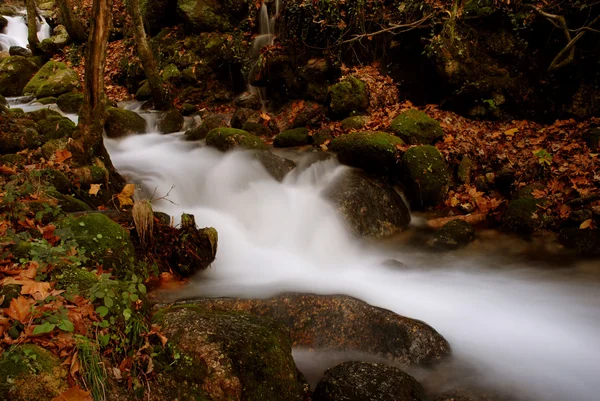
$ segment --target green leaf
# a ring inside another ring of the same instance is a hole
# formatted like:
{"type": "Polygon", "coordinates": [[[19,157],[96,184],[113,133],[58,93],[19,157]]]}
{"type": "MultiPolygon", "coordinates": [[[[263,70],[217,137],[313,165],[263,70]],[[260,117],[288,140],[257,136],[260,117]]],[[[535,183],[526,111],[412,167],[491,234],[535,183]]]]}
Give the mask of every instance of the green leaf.
{"type": "Polygon", "coordinates": [[[58,324],[58,328],[64,331],[69,332],[73,332],[74,330],[74,326],[72,322],[71,322],[67,319],[63,319],[59,325],[58,324]]]}
{"type": "Polygon", "coordinates": [[[142,294],[146,294],[147,289],[146,288],[144,284],[138,284],[138,291],[142,294]]]}
{"type": "Polygon", "coordinates": [[[130,294],[130,299],[132,302],[136,302],[139,298],[136,294],[130,294]]]}
{"type": "Polygon", "coordinates": [[[132,312],[130,309],[126,309],[123,311],[123,315],[125,319],[125,320],[129,320],[131,318],[132,312]]]}
{"type": "Polygon", "coordinates": [[[107,308],[111,308],[114,304],[114,303],[113,299],[109,297],[105,297],[104,300],[104,304],[107,308]]]}
{"type": "Polygon", "coordinates": [[[100,307],[96,308],[96,312],[102,317],[104,317],[109,313],[109,309],[105,306],[98,306],[100,307]]]}
{"type": "Polygon", "coordinates": [[[102,335],[98,336],[98,340],[101,347],[106,347],[108,344],[110,340],[110,335],[108,334],[104,334],[106,335],[102,335]]]}
{"type": "Polygon", "coordinates": [[[97,291],[94,295],[96,296],[94,297],[101,299],[105,297],[105,295],[106,295],[104,291],[97,291]]]}
{"type": "Polygon", "coordinates": [[[48,322],[44,322],[44,323],[35,327],[32,333],[33,335],[37,335],[44,334],[51,332],[56,326],[55,324],[52,324],[48,322]]]}

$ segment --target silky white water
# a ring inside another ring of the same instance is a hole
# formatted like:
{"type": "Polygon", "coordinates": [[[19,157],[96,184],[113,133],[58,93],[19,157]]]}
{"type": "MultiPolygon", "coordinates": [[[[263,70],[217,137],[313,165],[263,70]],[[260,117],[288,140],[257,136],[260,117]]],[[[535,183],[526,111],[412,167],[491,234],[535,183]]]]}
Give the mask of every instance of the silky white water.
{"type": "Polygon", "coordinates": [[[473,366],[481,376],[478,381],[533,400],[558,401],[595,401],[600,393],[600,306],[598,281],[591,279],[581,281],[563,273],[550,273],[514,262],[500,269],[498,255],[440,256],[407,249],[393,251],[365,245],[350,236],[334,210],[321,196],[321,191],[346,169],[333,161],[319,162],[301,172],[290,174],[283,183],[275,182],[257,161],[240,152],[224,153],[181,140],[181,135],[147,134],[105,141],[115,166],[132,181],[139,183],[146,193],[164,196],[174,186],[166,200],[156,202],[155,207],[177,218],[183,211],[194,214],[199,225],[215,227],[219,233],[219,248],[216,262],[181,295],[267,297],[285,290],[326,294],[344,293],[398,313],[425,321],[439,331],[452,345],[454,358],[473,366]],[[380,261],[396,257],[411,268],[396,270],[381,266],[380,261]]]}
{"type": "MultiPolygon", "coordinates": [[[[8,22],[8,24],[0,34],[0,50],[8,52],[11,46],[19,46],[24,48],[28,48],[28,30],[26,22],[26,17],[24,14],[23,16],[5,17],[8,22]]],[[[39,17],[42,19],[38,22],[37,31],[38,39],[41,41],[50,37],[51,29],[43,17],[39,17]]]]}

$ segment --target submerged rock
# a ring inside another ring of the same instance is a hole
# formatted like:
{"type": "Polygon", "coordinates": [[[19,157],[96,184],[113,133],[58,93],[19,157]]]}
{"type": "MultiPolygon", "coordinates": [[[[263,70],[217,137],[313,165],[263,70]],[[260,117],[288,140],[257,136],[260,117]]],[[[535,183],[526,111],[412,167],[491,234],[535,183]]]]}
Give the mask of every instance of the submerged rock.
{"type": "Polygon", "coordinates": [[[227,151],[237,147],[248,149],[265,149],[266,145],[256,136],[246,131],[233,128],[215,128],[208,133],[206,139],[207,145],[212,146],[222,151],[227,151]]]}
{"type": "Polygon", "coordinates": [[[423,322],[398,315],[390,311],[372,306],[362,301],[348,296],[340,295],[327,296],[306,294],[285,294],[267,299],[202,299],[191,301],[191,303],[214,311],[242,311],[275,319],[289,327],[294,347],[304,347],[328,350],[365,352],[384,357],[394,363],[405,365],[434,363],[450,355],[450,347],[447,341],[435,330],[423,322]]]}
{"type": "Polygon", "coordinates": [[[407,189],[407,195],[411,203],[415,207],[423,207],[434,206],[443,201],[448,192],[450,179],[445,159],[438,149],[433,146],[426,145],[424,146],[418,146],[408,149],[403,156],[402,160],[403,172],[403,179],[407,189]]]}
{"type": "Polygon", "coordinates": [[[366,400],[375,401],[423,401],[427,399],[423,388],[413,377],[394,367],[378,363],[356,362],[345,362],[326,371],[324,376],[317,385],[313,394],[313,401],[362,401],[366,400]]]}
{"type": "Polygon", "coordinates": [[[340,82],[331,86],[329,89],[330,101],[329,105],[332,113],[337,116],[346,116],[353,112],[361,112],[366,110],[369,104],[369,96],[366,85],[363,81],[353,76],[349,76],[340,82]]]}
{"type": "Polygon", "coordinates": [[[80,86],[79,82],[79,78],[76,72],[68,67],[65,63],[53,61],[48,61],[31,79],[27,84],[23,90],[23,95],[31,94],[36,96],[36,98],[41,98],[51,96],[58,96],[72,91],[80,86]]]}
{"type": "Polygon", "coordinates": [[[360,170],[352,169],[347,172],[335,182],[326,191],[326,197],[331,200],[346,221],[352,232],[360,236],[371,238],[379,238],[392,235],[405,229],[411,221],[410,212],[399,194],[388,184],[369,176],[360,170]]]}
{"type": "Polygon", "coordinates": [[[23,94],[23,90],[29,81],[36,73],[39,69],[39,66],[26,57],[20,56],[11,56],[1,59],[0,60],[0,94],[4,96],[19,96],[23,94]]]}
{"type": "Polygon", "coordinates": [[[112,107],[107,108],[107,116],[105,126],[106,135],[110,138],[119,138],[131,134],[144,133],[146,130],[146,121],[138,114],[132,111],[112,107]]]}
{"type": "Polygon", "coordinates": [[[355,132],[338,137],[331,141],[329,148],[336,153],[341,163],[346,164],[350,166],[359,168],[371,173],[389,175],[397,175],[398,170],[397,166],[397,162],[400,157],[400,152],[398,147],[404,145],[403,141],[393,135],[383,132],[355,132]]]}
{"type": "Polygon", "coordinates": [[[154,322],[162,327],[162,332],[168,339],[177,358],[169,358],[163,365],[155,363],[157,385],[154,391],[154,399],[211,400],[301,401],[308,398],[308,388],[302,375],[296,368],[292,355],[289,334],[284,326],[270,319],[239,312],[211,310],[200,305],[179,305],[159,310],[154,317],[154,322]]]}
{"type": "Polygon", "coordinates": [[[435,233],[432,245],[438,249],[447,250],[454,250],[466,246],[475,239],[475,232],[472,226],[466,221],[459,219],[455,219],[447,223],[439,230],[435,233]]]}
{"type": "Polygon", "coordinates": [[[412,109],[403,112],[392,121],[390,129],[405,142],[409,144],[420,145],[431,145],[443,137],[444,134],[439,122],[421,111],[412,109]]]}
{"type": "Polygon", "coordinates": [[[252,152],[252,157],[259,161],[267,171],[274,178],[278,181],[282,181],[286,175],[296,167],[296,163],[294,161],[278,156],[274,154],[268,150],[256,150],[252,152]]]}

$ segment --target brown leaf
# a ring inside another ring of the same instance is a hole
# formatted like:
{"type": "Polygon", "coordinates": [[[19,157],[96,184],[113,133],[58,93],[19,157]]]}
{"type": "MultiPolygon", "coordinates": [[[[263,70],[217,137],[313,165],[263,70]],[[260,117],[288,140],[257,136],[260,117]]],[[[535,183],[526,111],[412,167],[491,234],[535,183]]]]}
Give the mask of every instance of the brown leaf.
{"type": "Polygon", "coordinates": [[[133,205],[133,199],[132,199],[135,189],[135,184],[126,184],[122,190],[118,195],[117,193],[117,197],[120,203],[121,207],[128,205],[133,205]]]}
{"type": "Polygon", "coordinates": [[[57,161],[55,162],[62,163],[66,160],[72,157],[72,153],[69,151],[65,149],[63,149],[55,152],[56,160],[57,161]]]}
{"type": "Polygon", "coordinates": [[[91,195],[97,195],[99,191],[102,184],[91,184],[88,193],[91,195]]]}
{"type": "Polygon", "coordinates": [[[9,306],[5,311],[6,315],[24,324],[28,322],[28,321],[31,316],[31,306],[33,302],[22,296],[12,299],[9,306]]]}
{"type": "Polygon", "coordinates": [[[0,166],[0,173],[8,175],[13,175],[17,173],[16,169],[14,168],[9,167],[5,165],[1,165],[3,166],[0,166]]]}
{"type": "Polygon", "coordinates": [[[46,298],[50,293],[51,285],[47,282],[43,282],[29,281],[22,286],[21,290],[21,294],[26,295],[30,295],[36,300],[42,300],[46,298]]]}
{"type": "Polygon", "coordinates": [[[91,395],[88,391],[82,390],[79,386],[75,386],[70,388],[58,396],[52,399],[51,401],[94,401],[91,395]]]}
{"type": "Polygon", "coordinates": [[[591,227],[592,223],[592,219],[589,219],[580,224],[582,225],[578,228],[583,229],[587,229],[591,227]]]}

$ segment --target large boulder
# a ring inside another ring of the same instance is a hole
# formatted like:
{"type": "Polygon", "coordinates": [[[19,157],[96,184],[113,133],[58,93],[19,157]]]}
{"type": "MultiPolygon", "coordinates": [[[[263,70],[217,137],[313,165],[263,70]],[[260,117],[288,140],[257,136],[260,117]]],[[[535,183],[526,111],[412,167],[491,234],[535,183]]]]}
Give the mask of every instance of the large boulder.
{"type": "Polygon", "coordinates": [[[154,316],[154,322],[161,327],[161,331],[168,339],[174,352],[163,364],[155,363],[156,385],[151,396],[153,400],[179,399],[184,400],[221,400],[300,401],[308,399],[308,388],[302,375],[297,369],[292,356],[289,334],[284,326],[270,319],[262,318],[246,313],[211,310],[200,305],[179,305],[159,310],[154,316]]]}
{"type": "Polygon", "coordinates": [[[101,213],[91,213],[78,217],[69,217],[62,220],[57,223],[58,231],[59,236],[64,240],[69,239],[75,240],[79,246],[85,250],[85,255],[92,260],[102,264],[105,269],[112,269],[114,274],[118,277],[125,277],[131,272],[135,257],[134,248],[128,231],[101,213]]]}
{"type": "Polygon", "coordinates": [[[106,135],[110,138],[119,138],[131,134],[144,133],[146,130],[146,121],[138,114],[132,111],[113,107],[109,107],[107,111],[107,116],[105,126],[106,135]]]}
{"type": "Polygon", "coordinates": [[[233,128],[215,128],[208,133],[206,137],[206,142],[208,146],[212,146],[224,152],[237,147],[248,149],[266,149],[266,145],[256,136],[246,131],[233,128]]]}
{"type": "Polygon", "coordinates": [[[211,310],[220,311],[241,311],[272,318],[288,326],[294,347],[302,347],[338,351],[357,351],[377,355],[399,364],[406,365],[435,363],[450,355],[450,347],[447,341],[435,330],[423,322],[398,315],[390,311],[372,306],[352,297],[341,295],[284,294],[268,299],[202,299],[191,301],[195,304],[211,310]]]}
{"type": "Polygon", "coordinates": [[[60,358],[45,349],[33,344],[22,344],[11,347],[4,352],[0,358],[0,399],[15,401],[45,401],[56,398],[68,388],[67,371],[62,364],[60,358]]]}
{"type": "Polygon", "coordinates": [[[418,145],[431,145],[443,137],[444,133],[438,121],[430,117],[425,113],[418,110],[412,109],[403,112],[392,121],[391,126],[391,130],[405,142],[409,144],[418,145]]]}
{"type": "Polygon", "coordinates": [[[43,143],[42,138],[37,130],[37,125],[31,120],[27,118],[13,118],[9,113],[8,117],[3,115],[0,119],[0,154],[9,153],[15,153],[25,149],[35,148],[39,146],[43,143]]]}
{"type": "Polygon", "coordinates": [[[40,68],[28,58],[21,56],[10,56],[0,60],[0,94],[6,96],[22,96],[23,90],[29,81],[36,73],[40,68]]]}
{"type": "Polygon", "coordinates": [[[383,364],[351,361],[343,363],[327,370],[324,376],[317,385],[313,394],[313,401],[362,401],[366,400],[377,401],[427,401],[423,387],[411,376],[397,368],[383,364]]]}
{"type": "Polygon", "coordinates": [[[359,170],[351,169],[333,183],[331,187],[326,190],[326,197],[332,201],[334,205],[344,218],[351,230],[357,235],[370,238],[379,238],[391,235],[401,231],[409,225],[411,219],[409,210],[398,193],[389,184],[371,177],[359,170]]]}
{"type": "Polygon", "coordinates": [[[434,146],[428,145],[412,147],[406,151],[402,158],[403,178],[411,205],[418,208],[422,207],[435,206],[444,200],[448,192],[450,179],[447,165],[443,155],[434,146]]]}
{"type": "Polygon", "coordinates": [[[12,56],[17,56],[30,57],[32,54],[31,50],[18,46],[11,46],[9,49],[9,55],[12,56]]]}
{"type": "Polygon", "coordinates": [[[371,173],[390,175],[397,175],[397,163],[400,157],[400,151],[398,148],[404,144],[402,140],[390,134],[383,132],[357,132],[340,136],[332,141],[328,148],[336,153],[341,163],[346,164],[350,166],[359,168],[371,173]]]}
{"type": "Polygon", "coordinates": [[[329,90],[330,101],[329,105],[332,113],[337,116],[346,116],[353,112],[362,112],[366,110],[369,104],[369,96],[366,84],[359,79],[353,76],[349,76],[340,82],[331,86],[329,90]]]}
{"type": "Polygon", "coordinates": [[[58,96],[72,91],[80,86],[78,74],[73,70],[67,67],[65,63],[53,61],[48,61],[31,79],[27,84],[23,90],[23,94],[31,94],[36,96],[36,98],[42,98],[50,96],[58,96]]]}

